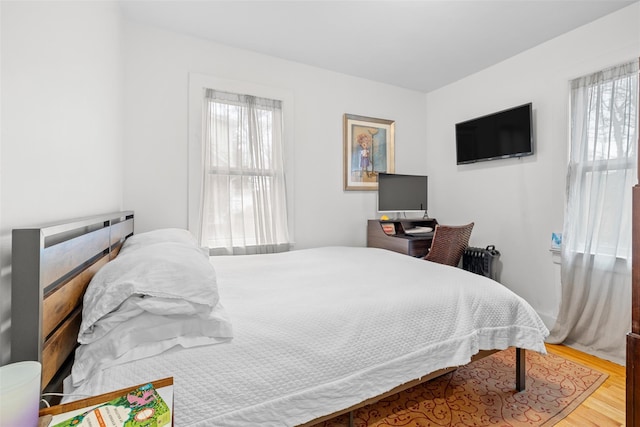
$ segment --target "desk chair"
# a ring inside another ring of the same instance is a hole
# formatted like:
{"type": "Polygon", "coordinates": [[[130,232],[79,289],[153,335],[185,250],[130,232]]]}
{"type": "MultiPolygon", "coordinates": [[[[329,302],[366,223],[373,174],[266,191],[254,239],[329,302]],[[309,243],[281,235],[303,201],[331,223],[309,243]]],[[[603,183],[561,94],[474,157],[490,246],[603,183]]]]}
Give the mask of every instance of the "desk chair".
{"type": "Polygon", "coordinates": [[[460,260],[468,244],[474,224],[473,222],[467,225],[457,226],[436,225],[432,243],[428,253],[423,259],[442,264],[454,266],[458,266],[460,260]]]}

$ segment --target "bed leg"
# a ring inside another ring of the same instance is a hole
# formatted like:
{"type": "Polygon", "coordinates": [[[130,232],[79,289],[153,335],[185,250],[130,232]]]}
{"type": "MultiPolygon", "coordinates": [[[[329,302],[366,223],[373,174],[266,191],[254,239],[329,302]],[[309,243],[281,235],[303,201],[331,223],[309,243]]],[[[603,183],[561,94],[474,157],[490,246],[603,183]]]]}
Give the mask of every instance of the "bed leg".
{"type": "Polygon", "coordinates": [[[516,388],[517,392],[525,390],[526,386],[526,364],[525,349],[521,348],[516,348],[516,388]]]}
{"type": "Polygon", "coordinates": [[[349,414],[349,427],[354,427],[354,420],[353,411],[350,411],[349,414]]]}

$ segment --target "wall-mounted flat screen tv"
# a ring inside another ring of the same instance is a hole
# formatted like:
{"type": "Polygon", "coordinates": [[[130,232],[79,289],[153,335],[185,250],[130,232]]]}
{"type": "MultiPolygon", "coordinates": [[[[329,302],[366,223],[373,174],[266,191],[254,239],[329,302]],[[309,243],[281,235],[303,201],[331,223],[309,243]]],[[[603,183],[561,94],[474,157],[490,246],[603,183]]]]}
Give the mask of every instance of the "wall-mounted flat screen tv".
{"type": "Polygon", "coordinates": [[[456,143],[457,165],[497,159],[533,155],[532,103],[523,105],[456,124],[456,143]]]}
{"type": "Polygon", "coordinates": [[[378,178],[378,212],[418,212],[427,210],[428,190],[428,176],[379,173],[378,178]]]}

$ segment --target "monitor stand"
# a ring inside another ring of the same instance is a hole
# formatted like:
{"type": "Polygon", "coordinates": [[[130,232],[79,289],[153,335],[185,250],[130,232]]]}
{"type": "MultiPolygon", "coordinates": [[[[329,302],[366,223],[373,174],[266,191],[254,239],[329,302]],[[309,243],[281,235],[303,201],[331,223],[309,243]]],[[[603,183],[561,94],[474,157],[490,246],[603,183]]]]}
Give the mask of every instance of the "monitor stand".
{"type": "MultiPolygon", "coordinates": [[[[406,212],[396,212],[394,215],[388,214],[389,220],[395,221],[406,220],[418,220],[421,218],[408,218],[406,214],[406,212]]],[[[430,220],[433,218],[430,218],[426,210],[422,218],[420,219],[425,220],[430,220]]]]}

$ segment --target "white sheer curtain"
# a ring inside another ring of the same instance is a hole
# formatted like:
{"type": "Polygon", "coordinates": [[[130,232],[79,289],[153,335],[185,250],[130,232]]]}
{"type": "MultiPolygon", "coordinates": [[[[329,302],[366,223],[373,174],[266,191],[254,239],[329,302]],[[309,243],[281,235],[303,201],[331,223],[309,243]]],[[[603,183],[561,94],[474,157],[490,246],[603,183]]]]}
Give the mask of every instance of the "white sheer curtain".
{"type": "Polygon", "coordinates": [[[561,274],[562,296],[559,314],[548,341],[567,344],[621,364],[625,362],[625,337],[631,327],[631,188],[637,182],[638,100],[638,62],[634,61],[574,80],[571,84],[571,149],[567,180],[567,205],[563,235],[561,274]]]}
{"type": "Polygon", "coordinates": [[[210,254],[245,254],[279,252],[289,249],[284,172],[282,108],[280,101],[206,89],[204,94],[203,141],[203,175],[200,236],[201,244],[210,248],[210,254]]]}

